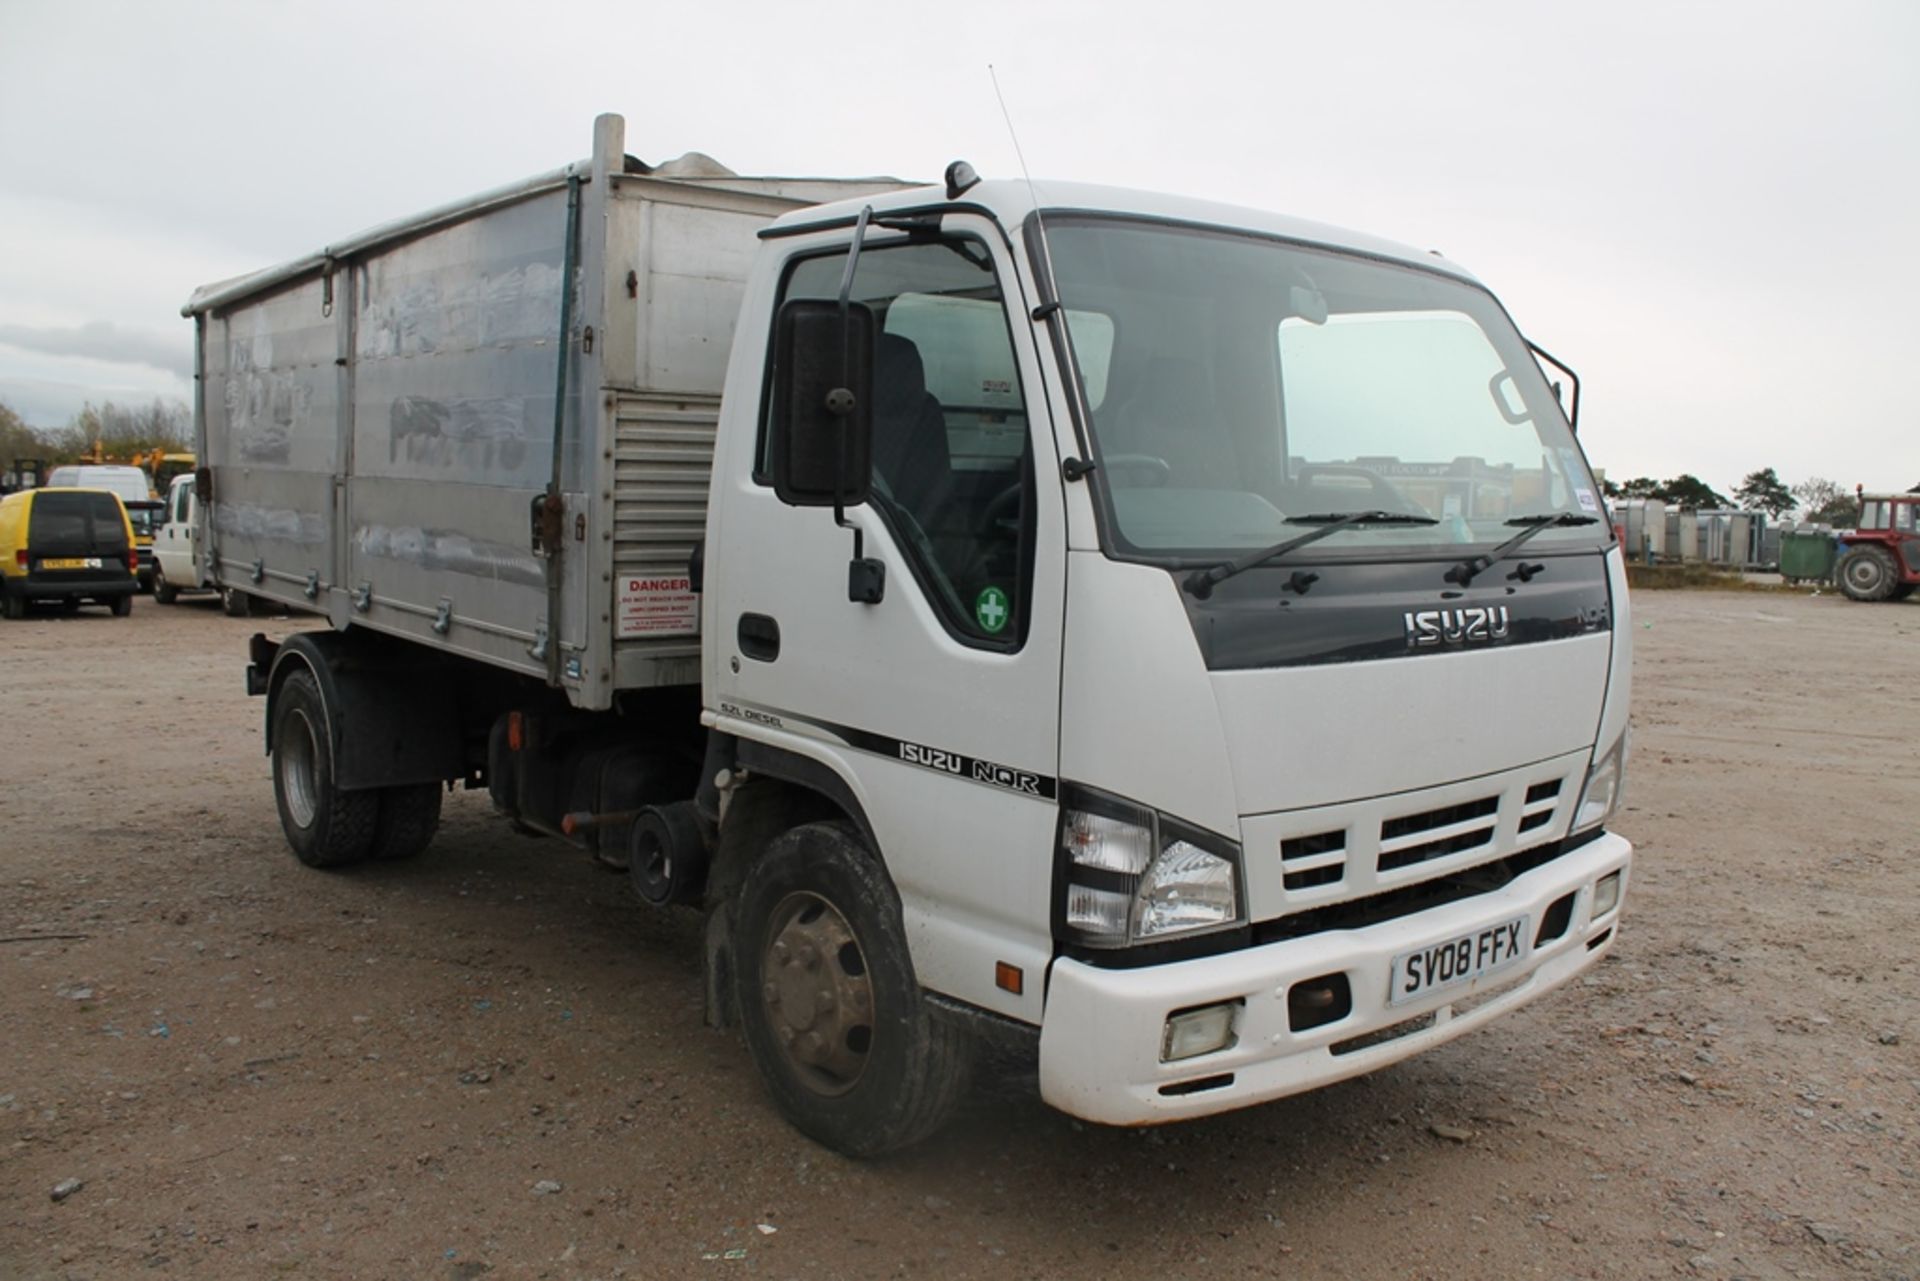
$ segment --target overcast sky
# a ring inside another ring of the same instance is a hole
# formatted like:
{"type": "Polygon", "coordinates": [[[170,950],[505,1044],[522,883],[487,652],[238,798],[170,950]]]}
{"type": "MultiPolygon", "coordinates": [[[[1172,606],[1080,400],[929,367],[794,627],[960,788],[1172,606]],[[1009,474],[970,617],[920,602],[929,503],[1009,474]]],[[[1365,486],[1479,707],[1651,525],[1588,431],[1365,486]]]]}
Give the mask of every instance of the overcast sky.
{"type": "Polygon", "coordinates": [[[1583,375],[1585,448],[1613,479],[1692,472],[1725,491],[1756,467],[1893,489],[1920,482],[1920,417],[1896,374],[1920,347],[1920,2],[1738,3],[1172,3],[901,5],[671,3],[239,3],[0,0],[0,398],[38,426],[62,424],[85,400],[190,399],[191,327],[177,311],[195,286],[305,254],[362,228],[585,157],[595,113],[625,114],[628,150],[652,162],[701,149],[742,173],[936,176],[957,155],[992,177],[1019,172],[986,69],[994,63],[1034,176],[1157,188],[1278,210],[1444,250],[1495,289],[1528,335],[1583,375]]]}

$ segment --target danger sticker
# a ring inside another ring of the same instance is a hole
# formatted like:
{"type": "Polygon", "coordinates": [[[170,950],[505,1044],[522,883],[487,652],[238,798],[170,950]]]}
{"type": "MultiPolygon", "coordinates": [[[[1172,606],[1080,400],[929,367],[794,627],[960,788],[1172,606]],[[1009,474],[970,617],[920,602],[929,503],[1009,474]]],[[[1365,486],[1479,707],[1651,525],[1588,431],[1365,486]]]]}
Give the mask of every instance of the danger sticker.
{"type": "Polygon", "coordinates": [[[689,578],[683,575],[623,575],[619,581],[615,635],[617,639],[674,635],[698,634],[698,596],[692,591],[689,578]]]}

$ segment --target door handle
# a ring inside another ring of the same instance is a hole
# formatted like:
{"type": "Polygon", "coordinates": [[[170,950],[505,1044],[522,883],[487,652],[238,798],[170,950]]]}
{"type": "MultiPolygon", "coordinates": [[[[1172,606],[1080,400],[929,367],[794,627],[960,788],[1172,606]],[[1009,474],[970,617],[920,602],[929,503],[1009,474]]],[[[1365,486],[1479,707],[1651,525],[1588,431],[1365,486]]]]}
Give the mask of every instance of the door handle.
{"type": "Polygon", "coordinates": [[[744,613],[739,618],[736,634],[740,650],[746,657],[763,662],[771,662],[778,658],[780,647],[780,630],[777,620],[767,615],[756,613],[744,613]]]}

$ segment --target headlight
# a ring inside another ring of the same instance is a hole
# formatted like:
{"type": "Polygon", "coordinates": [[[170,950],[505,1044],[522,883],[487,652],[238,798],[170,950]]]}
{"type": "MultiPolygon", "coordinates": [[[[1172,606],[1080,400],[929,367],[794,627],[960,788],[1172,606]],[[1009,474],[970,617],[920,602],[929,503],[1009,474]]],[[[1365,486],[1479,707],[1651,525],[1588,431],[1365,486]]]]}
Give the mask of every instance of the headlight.
{"type": "Polygon", "coordinates": [[[1117,947],[1231,927],[1240,923],[1240,852],[1237,844],[1139,806],[1069,785],[1064,796],[1058,855],[1057,920],[1064,938],[1092,947],[1117,947]]]}
{"type": "Polygon", "coordinates": [[[1629,732],[1624,732],[1610,749],[1596,760],[1589,772],[1581,793],[1581,797],[1570,831],[1577,833],[1604,822],[1617,810],[1623,794],[1625,766],[1628,752],[1629,732]]]}

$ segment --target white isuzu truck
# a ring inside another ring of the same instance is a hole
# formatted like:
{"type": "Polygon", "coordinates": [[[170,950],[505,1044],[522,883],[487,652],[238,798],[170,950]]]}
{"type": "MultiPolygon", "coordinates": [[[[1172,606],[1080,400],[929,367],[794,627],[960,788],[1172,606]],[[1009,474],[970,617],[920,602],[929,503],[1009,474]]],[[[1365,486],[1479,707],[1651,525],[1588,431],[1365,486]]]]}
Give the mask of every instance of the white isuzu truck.
{"type": "Polygon", "coordinates": [[[200,554],[207,580],[328,618],[332,627],[251,646],[281,824],[297,856],[320,868],[417,854],[433,836],[447,787],[482,788],[517,823],[625,868],[646,904],[703,911],[709,1019],[740,1028],[773,1100],[803,1132],[853,1155],[912,1143],[948,1114],[981,1044],[1033,1056],[1043,1099],[1072,1115],[1114,1125],[1162,1122],[1255,1104],[1376,1069],[1476,1028],[1592,967],[1613,942],[1632,849],[1609,829],[1626,763],[1630,633],[1622,558],[1555,381],[1572,375],[1524,338],[1486,287],[1445,258],[1323,226],[1166,195],[978,178],[956,162],[942,186],[741,178],[696,155],[655,169],[625,154],[622,121],[599,119],[592,160],[359,236],[295,263],[197,291],[200,554]]]}

